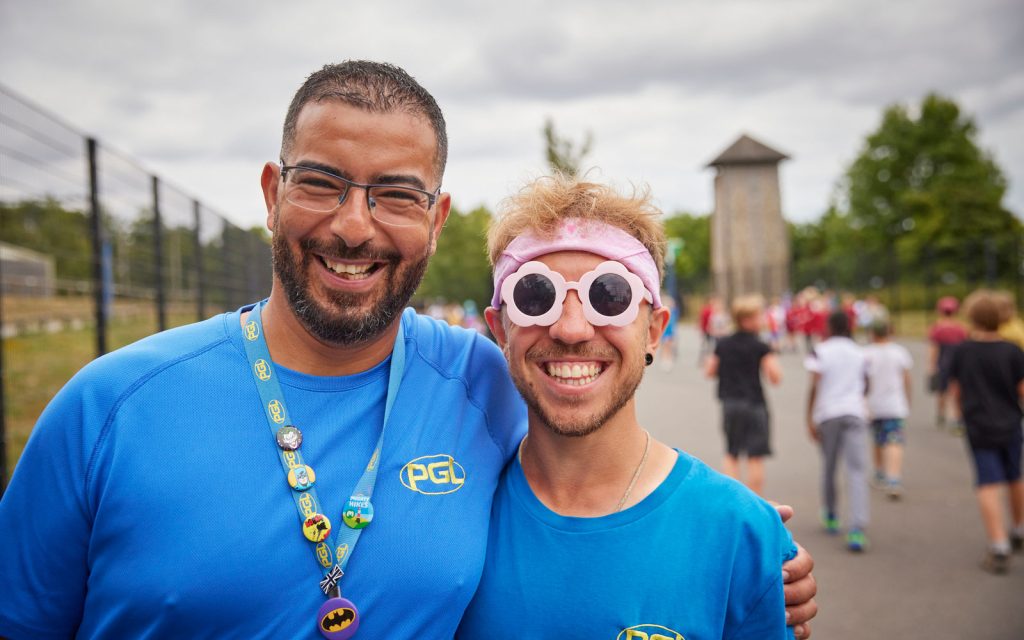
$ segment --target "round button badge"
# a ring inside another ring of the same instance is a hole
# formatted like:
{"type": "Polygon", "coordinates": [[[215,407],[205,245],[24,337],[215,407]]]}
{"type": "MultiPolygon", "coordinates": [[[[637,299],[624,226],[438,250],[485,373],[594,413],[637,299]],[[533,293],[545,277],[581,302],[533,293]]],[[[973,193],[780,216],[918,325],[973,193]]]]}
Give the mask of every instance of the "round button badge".
{"type": "Polygon", "coordinates": [[[287,425],[280,428],[276,433],[276,440],[278,445],[282,450],[291,451],[297,450],[300,446],[302,442],[302,434],[300,430],[293,426],[287,425]]]}
{"type": "Polygon", "coordinates": [[[321,542],[329,536],[331,529],[331,524],[328,518],[322,514],[316,513],[303,521],[303,533],[306,538],[312,542],[316,543],[321,542]]]}
{"type": "Polygon", "coordinates": [[[287,480],[290,486],[297,491],[304,491],[315,485],[315,473],[312,468],[307,465],[299,465],[290,469],[287,476],[287,480]]]}
{"type": "Polygon", "coordinates": [[[321,634],[331,640],[346,640],[352,637],[358,629],[360,621],[359,614],[354,604],[346,598],[340,597],[334,597],[326,601],[320,608],[317,616],[318,628],[321,634]]]}
{"type": "Polygon", "coordinates": [[[369,497],[364,495],[355,495],[350,498],[343,511],[342,516],[344,523],[351,528],[356,529],[361,529],[370,524],[373,518],[373,508],[369,497]]]}

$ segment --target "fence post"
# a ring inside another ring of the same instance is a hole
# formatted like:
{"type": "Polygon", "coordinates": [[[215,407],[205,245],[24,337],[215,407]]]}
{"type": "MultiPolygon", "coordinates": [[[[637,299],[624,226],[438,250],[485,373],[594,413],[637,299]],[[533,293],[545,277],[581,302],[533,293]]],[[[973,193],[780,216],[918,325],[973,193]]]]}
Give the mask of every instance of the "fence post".
{"type": "Polygon", "coordinates": [[[156,301],[158,325],[158,331],[163,331],[167,328],[166,323],[166,304],[163,271],[163,252],[162,229],[159,194],[159,180],[157,176],[151,176],[152,188],[153,222],[154,260],[154,273],[156,288],[156,301]]]}
{"type": "Polygon", "coordinates": [[[201,206],[198,200],[193,200],[194,233],[196,260],[197,282],[197,311],[198,321],[205,319],[205,282],[201,221],[201,206]]]}
{"type": "MultiPolygon", "coordinates": [[[[4,367],[4,349],[6,345],[6,338],[0,335],[0,496],[2,496],[5,490],[8,476],[7,461],[6,436],[6,415],[4,399],[4,392],[6,379],[4,367]]],[[[2,284],[0,284],[0,328],[3,328],[2,301],[3,293],[2,288],[2,284]]],[[[2,261],[0,261],[0,283],[3,283],[2,270],[2,261]]]]}
{"type": "Polygon", "coordinates": [[[95,310],[96,332],[96,347],[97,357],[107,352],[107,332],[108,318],[106,300],[106,282],[104,278],[104,251],[102,218],[99,200],[98,165],[97,158],[98,144],[95,138],[90,137],[86,139],[89,182],[90,221],[93,250],[93,286],[95,310]]]}

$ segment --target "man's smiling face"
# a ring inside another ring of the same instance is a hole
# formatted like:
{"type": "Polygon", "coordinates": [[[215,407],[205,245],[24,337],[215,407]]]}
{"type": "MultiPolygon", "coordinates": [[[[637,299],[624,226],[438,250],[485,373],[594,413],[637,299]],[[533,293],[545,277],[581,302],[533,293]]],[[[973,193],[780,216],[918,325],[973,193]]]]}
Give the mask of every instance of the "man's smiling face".
{"type": "MultiPolygon", "coordinates": [[[[584,436],[597,430],[631,401],[643,375],[645,353],[653,349],[664,325],[661,310],[654,312],[645,301],[632,324],[621,327],[592,325],[586,320],[578,293],[574,290],[567,293],[560,318],[550,326],[521,327],[507,321],[507,312],[488,314],[488,321],[497,338],[504,346],[513,380],[534,416],[559,435],[584,436]]],[[[563,276],[568,281],[575,281],[607,259],[590,253],[578,251],[563,251],[534,258],[563,276]]]]}
{"type": "MultiPolygon", "coordinates": [[[[277,165],[266,165],[263,182],[268,208],[268,227],[274,232],[273,249],[276,285],[281,287],[294,314],[312,335],[329,344],[359,344],[378,336],[396,319],[422,279],[450,205],[450,197],[444,193],[418,224],[398,227],[380,223],[371,216],[365,190],[354,186],[344,201],[333,213],[322,214],[297,207],[284,198],[291,178],[283,179],[277,165]]],[[[440,179],[436,174],[436,137],[427,120],[403,111],[384,113],[367,111],[338,101],[327,100],[306,105],[298,117],[294,140],[285,163],[322,169],[359,183],[388,183],[434,191],[440,179]]]]}

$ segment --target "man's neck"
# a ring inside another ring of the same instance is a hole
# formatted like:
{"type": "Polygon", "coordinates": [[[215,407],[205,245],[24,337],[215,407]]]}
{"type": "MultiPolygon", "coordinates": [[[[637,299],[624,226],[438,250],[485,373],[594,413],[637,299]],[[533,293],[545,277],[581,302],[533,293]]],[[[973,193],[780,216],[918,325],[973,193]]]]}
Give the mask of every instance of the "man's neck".
{"type": "MultiPolygon", "coordinates": [[[[264,333],[271,356],[276,364],[311,375],[322,376],[339,376],[356,374],[368,370],[383,361],[391,354],[400,323],[397,319],[379,335],[364,343],[342,346],[325,343],[311,334],[294,314],[283,295],[276,288],[262,311],[264,333]]],[[[243,314],[242,323],[246,322],[247,314],[243,314]]]]}
{"type": "Polygon", "coordinates": [[[971,329],[971,338],[977,341],[987,342],[1000,341],[1004,339],[1001,336],[998,331],[985,331],[975,328],[971,329]]]}
{"type": "MultiPolygon", "coordinates": [[[[562,436],[555,433],[530,412],[529,421],[529,434],[522,449],[522,467],[530,488],[543,504],[560,515],[583,517],[604,516],[615,512],[643,459],[647,436],[636,420],[635,407],[632,401],[595,432],[583,437],[562,436]]],[[[677,453],[662,443],[651,439],[647,459],[622,509],[632,507],[654,491],[668,475],[676,461],[677,453]]]]}

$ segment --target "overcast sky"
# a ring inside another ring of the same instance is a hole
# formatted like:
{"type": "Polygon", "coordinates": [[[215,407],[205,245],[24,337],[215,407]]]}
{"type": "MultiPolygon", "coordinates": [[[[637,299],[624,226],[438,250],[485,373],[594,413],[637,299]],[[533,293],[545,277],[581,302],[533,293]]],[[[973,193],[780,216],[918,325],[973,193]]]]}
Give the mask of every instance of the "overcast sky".
{"type": "Polygon", "coordinates": [[[674,1],[514,1],[355,2],[298,0],[286,2],[0,0],[0,82],[80,129],[140,160],[143,165],[246,227],[266,219],[258,182],[263,161],[277,159],[283,116],[293,93],[309,73],[326,63],[358,58],[389,61],[405,68],[435,95],[448,120],[451,151],[444,186],[460,209],[494,205],[525,180],[545,170],[541,129],[548,116],[562,133],[579,141],[590,130],[595,146],[586,163],[600,168],[603,180],[620,185],[648,182],[662,210],[705,213],[712,209],[712,172],[703,166],[744,132],[793,157],[781,169],[783,210],[791,221],[813,220],[825,210],[836,181],[880,120],[883,107],[894,102],[917,103],[930,90],[952,97],[979,123],[982,143],[1006,173],[1010,186],[1005,205],[1019,215],[1024,213],[1024,6],[1020,0],[674,1]]]}

